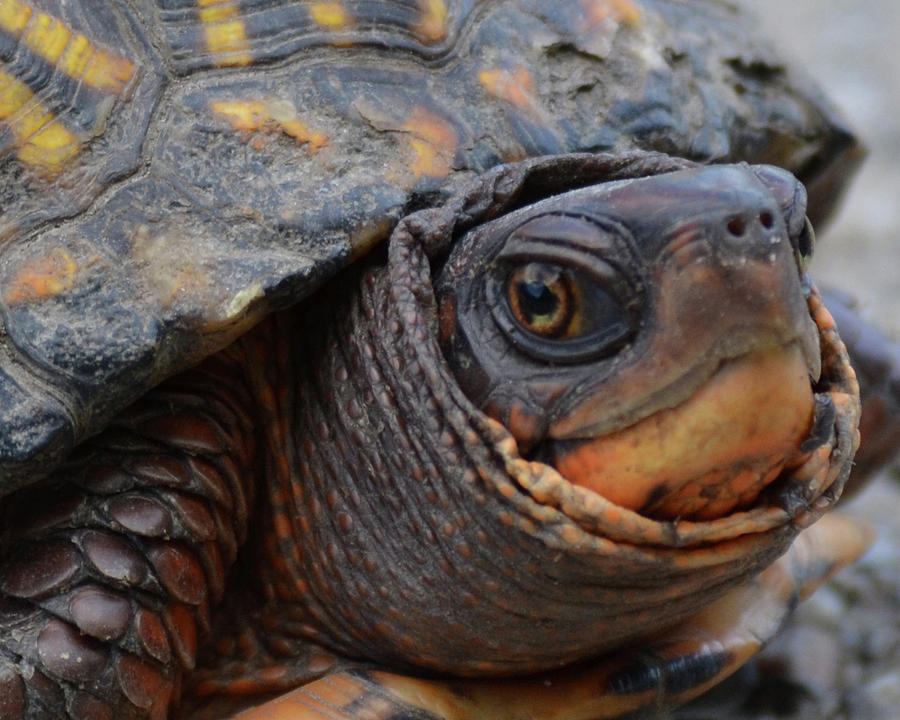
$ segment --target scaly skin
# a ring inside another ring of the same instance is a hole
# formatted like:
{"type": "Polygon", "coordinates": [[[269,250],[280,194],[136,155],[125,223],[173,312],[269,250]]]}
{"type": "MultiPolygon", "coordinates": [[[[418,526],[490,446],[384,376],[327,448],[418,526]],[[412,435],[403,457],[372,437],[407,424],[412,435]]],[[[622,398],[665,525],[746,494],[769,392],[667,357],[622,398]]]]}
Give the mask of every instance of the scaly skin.
{"type": "Polygon", "coordinates": [[[836,321],[859,379],[862,410],[860,425],[861,445],[854,459],[854,469],[847,490],[851,494],[863,487],[870,478],[886,467],[896,467],[900,448],[900,344],[888,337],[861,317],[851,301],[844,294],[831,289],[823,289],[823,296],[836,321]]]}
{"type": "Polygon", "coordinates": [[[627,717],[665,717],[667,710],[696,696],[727,677],[757,652],[778,631],[796,603],[806,597],[842,566],[828,564],[827,558],[842,558],[845,563],[863,551],[873,539],[868,529],[837,513],[831,513],[799,536],[786,554],[761,574],[733,590],[681,624],[676,632],[638,645],[613,657],[605,656],[579,666],[518,680],[443,680],[411,678],[372,669],[355,669],[334,673],[236,716],[236,720],[390,720],[403,717],[412,720],[520,720],[538,717],[542,720],[597,720],[627,717]]]}
{"type": "Polygon", "coordinates": [[[3,564],[0,576],[4,718],[163,718],[179,691],[183,671],[194,668],[198,641],[210,624],[210,609],[222,599],[227,572],[247,534],[248,508],[253,502],[252,470],[254,443],[247,391],[236,379],[226,352],[165,385],[124,413],[99,437],[89,443],[45,485],[19,493],[4,506],[3,564]]]}

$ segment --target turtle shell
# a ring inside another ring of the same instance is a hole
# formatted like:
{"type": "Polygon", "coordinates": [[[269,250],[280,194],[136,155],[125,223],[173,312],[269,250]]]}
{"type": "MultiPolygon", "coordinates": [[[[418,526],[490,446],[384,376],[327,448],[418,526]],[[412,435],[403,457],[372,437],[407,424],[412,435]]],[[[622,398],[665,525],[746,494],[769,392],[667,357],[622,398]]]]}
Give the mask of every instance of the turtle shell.
{"type": "Polygon", "coordinates": [[[8,492],[47,472],[77,443],[103,426],[112,414],[161,380],[226,345],[267,313],[299,301],[386,237],[401,216],[455,193],[471,177],[504,162],[547,154],[648,149],[708,162],[741,160],[781,164],[812,186],[813,209],[836,192],[838,173],[857,154],[854,139],[815,88],[784,65],[774,50],[756,35],[753,17],[725,0],[496,0],[303,1],[295,0],[141,0],[130,3],[53,0],[2,0],[0,9],[0,493],[8,492]]]}

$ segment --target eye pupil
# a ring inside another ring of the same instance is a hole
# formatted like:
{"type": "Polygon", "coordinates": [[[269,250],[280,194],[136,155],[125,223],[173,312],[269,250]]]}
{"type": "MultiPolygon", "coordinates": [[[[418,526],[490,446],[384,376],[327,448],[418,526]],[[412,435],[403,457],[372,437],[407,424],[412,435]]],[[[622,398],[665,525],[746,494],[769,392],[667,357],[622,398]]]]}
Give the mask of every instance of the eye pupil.
{"type": "Polygon", "coordinates": [[[517,267],[508,280],[507,291],[508,302],[514,318],[525,330],[547,338],[558,338],[564,336],[569,329],[573,315],[576,310],[571,280],[567,271],[553,265],[539,262],[533,262],[517,267]]]}
{"type": "Polygon", "coordinates": [[[518,282],[518,289],[520,304],[525,313],[531,317],[542,317],[554,315],[559,307],[559,299],[544,282],[540,281],[518,282]]]}

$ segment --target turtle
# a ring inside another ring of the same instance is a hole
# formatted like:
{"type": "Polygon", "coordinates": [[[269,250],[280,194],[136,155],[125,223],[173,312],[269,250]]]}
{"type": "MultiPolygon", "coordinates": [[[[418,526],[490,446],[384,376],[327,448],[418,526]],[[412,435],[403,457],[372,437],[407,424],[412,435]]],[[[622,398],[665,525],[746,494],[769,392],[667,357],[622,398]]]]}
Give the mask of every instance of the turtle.
{"type": "Polygon", "coordinates": [[[858,441],[859,387],[833,319],[806,271],[814,242],[811,222],[824,221],[862,153],[853,132],[814,84],[782,61],[744,8],[730,1],[622,0],[303,0],[0,0],[0,626],[0,718],[194,718],[397,718],[614,717],[677,705],[719,681],[756,651],[797,601],[868,545],[868,530],[834,512],[816,522],[839,499],[858,441]]]}

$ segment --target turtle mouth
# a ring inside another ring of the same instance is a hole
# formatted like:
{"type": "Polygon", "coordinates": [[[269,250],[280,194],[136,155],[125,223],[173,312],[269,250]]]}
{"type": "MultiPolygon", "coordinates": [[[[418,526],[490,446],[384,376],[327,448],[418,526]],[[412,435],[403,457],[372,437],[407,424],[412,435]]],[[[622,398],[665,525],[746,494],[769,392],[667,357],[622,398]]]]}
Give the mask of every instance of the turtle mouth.
{"type": "Polygon", "coordinates": [[[661,519],[682,518],[709,520],[751,505],[763,489],[788,469],[802,463],[804,453],[802,447],[814,424],[815,403],[809,368],[802,345],[796,341],[779,346],[754,350],[719,363],[717,369],[686,399],[673,407],[656,412],[623,429],[591,439],[550,441],[544,451],[551,464],[571,483],[591,489],[616,504],[650,517],[661,519]]]}

